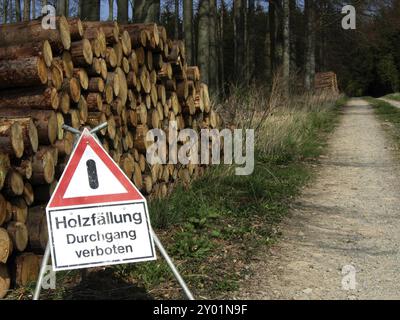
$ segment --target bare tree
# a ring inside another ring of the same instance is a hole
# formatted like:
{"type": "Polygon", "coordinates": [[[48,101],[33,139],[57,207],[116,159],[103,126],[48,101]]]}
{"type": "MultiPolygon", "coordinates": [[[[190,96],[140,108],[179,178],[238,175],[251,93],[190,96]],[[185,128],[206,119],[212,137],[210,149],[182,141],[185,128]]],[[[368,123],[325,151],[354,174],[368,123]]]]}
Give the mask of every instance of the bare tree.
{"type": "Polygon", "coordinates": [[[20,0],[15,0],[15,9],[16,21],[19,22],[21,21],[21,7],[20,0]]]}
{"type": "Polygon", "coordinates": [[[210,53],[209,38],[209,0],[200,0],[199,5],[199,12],[198,35],[198,39],[197,58],[198,64],[201,70],[201,79],[204,83],[209,84],[209,57],[210,53]]]}
{"type": "Polygon", "coordinates": [[[184,0],[183,3],[183,21],[184,35],[184,39],[188,64],[191,65],[193,64],[193,39],[192,35],[193,31],[193,0],[184,0]]]}
{"type": "Polygon", "coordinates": [[[305,3],[306,25],[306,50],[305,73],[305,88],[310,91],[313,86],[313,81],[315,73],[315,41],[316,35],[314,21],[315,23],[315,4],[313,0],[306,0],[305,3]]]}
{"type": "Polygon", "coordinates": [[[270,46],[270,65],[271,75],[273,74],[276,68],[275,60],[276,54],[276,5],[275,1],[269,1],[269,9],[268,20],[269,24],[270,46]]]}
{"type": "Polygon", "coordinates": [[[68,7],[67,4],[67,0],[57,0],[56,7],[56,11],[57,15],[62,15],[67,16],[68,7]]]}
{"type": "Polygon", "coordinates": [[[243,0],[234,0],[233,11],[234,18],[233,19],[234,44],[234,58],[235,76],[237,79],[241,79],[243,75],[244,59],[244,13],[244,9],[243,0]]]}
{"type": "Polygon", "coordinates": [[[32,18],[35,19],[36,17],[36,1],[34,0],[32,0],[32,18]]]}
{"type": "Polygon", "coordinates": [[[289,94],[289,88],[290,68],[290,31],[289,27],[290,15],[289,0],[283,0],[283,72],[284,90],[286,94],[289,94]]]}
{"type": "Polygon", "coordinates": [[[125,24],[128,23],[128,0],[117,0],[118,8],[118,16],[117,18],[118,22],[125,24]]]}
{"type": "Polygon", "coordinates": [[[100,0],[81,0],[80,3],[80,16],[82,20],[95,21],[100,20],[100,0]]]}
{"type": "Polygon", "coordinates": [[[210,69],[209,76],[209,83],[211,92],[215,93],[218,92],[218,68],[217,45],[217,23],[216,18],[217,11],[216,4],[216,0],[209,0],[210,7],[209,12],[209,34],[210,50],[209,71],[210,69]]]}
{"type": "Polygon", "coordinates": [[[114,19],[113,10],[114,12],[114,0],[108,0],[109,8],[109,13],[108,20],[111,21],[114,19]]]}
{"type": "Polygon", "coordinates": [[[3,24],[6,24],[7,23],[7,19],[8,9],[9,0],[3,0],[3,4],[2,8],[3,12],[1,13],[3,13],[2,18],[3,18],[2,20],[3,24]]]}
{"type": "Polygon", "coordinates": [[[23,19],[25,21],[29,21],[30,19],[31,2],[30,0],[24,0],[24,4],[23,19]]]}
{"type": "Polygon", "coordinates": [[[134,22],[138,23],[143,22],[157,22],[159,21],[160,11],[160,0],[134,0],[134,22]]]}
{"type": "Polygon", "coordinates": [[[174,37],[175,39],[179,39],[179,0],[175,0],[175,5],[174,22],[174,37]]]}
{"type": "Polygon", "coordinates": [[[224,84],[225,80],[224,73],[224,25],[225,5],[224,0],[221,0],[221,9],[219,17],[218,29],[219,33],[218,35],[219,39],[218,43],[219,43],[218,49],[219,67],[219,79],[220,83],[219,84],[220,92],[224,93],[224,84]]]}

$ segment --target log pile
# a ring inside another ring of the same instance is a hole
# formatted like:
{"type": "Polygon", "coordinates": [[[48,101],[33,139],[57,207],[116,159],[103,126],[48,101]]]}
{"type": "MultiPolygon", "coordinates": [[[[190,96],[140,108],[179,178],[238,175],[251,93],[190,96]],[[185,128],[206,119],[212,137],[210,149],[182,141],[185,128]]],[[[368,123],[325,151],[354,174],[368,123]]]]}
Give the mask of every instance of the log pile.
{"type": "Polygon", "coordinates": [[[315,78],[315,87],[316,91],[320,91],[325,90],[334,91],[332,92],[337,93],[339,92],[336,73],[332,72],[322,72],[320,73],[316,73],[315,78]]]}
{"type": "Polygon", "coordinates": [[[187,66],[183,41],[174,41],[168,38],[164,27],[152,23],[121,25],[114,22],[81,22],[78,18],[70,19],[57,17],[57,30],[43,30],[40,20],[0,26],[0,299],[4,296],[11,285],[24,285],[36,278],[39,262],[47,241],[47,228],[45,214],[45,207],[65,167],[73,148],[74,136],[61,128],[64,123],[79,130],[86,126],[93,127],[107,120],[109,126],[98,135],[103,146],[142,192],[150,197],[164,197],[170,192],[176,182],[189,183],[191,179],[202,174],[204,167],[193,164],[183,165],[150,165],[146,160],[146,133],[153,128],[168,130],[169,121],[176,121],[179,130],[186,129],[218,128],[220,119],[211,107],[207,85],[200,83],[200,70],[195,66],[187,66]]]}

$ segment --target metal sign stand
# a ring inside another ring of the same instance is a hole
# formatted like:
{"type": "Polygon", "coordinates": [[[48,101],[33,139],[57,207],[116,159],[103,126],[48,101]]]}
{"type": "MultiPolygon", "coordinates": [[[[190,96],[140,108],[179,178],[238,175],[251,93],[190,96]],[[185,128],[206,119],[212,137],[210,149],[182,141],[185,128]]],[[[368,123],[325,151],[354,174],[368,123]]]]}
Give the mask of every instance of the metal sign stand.
{"type": "MultiPolygon", "coordinates": [[[[152,228],[150,227],[155,244],[159,251],[166,261],[174,276],[183,290],[188,300],[195,300],[191,292],[186,283],[182,277],[156,234],[152,228]]],[[[50,244],[48,241],[46,247],[41,266],[33,297],[33,300],[39,300],[40,294],[42,288],[42,284],[46,270],[46,267],[50,257],[50,244]]],[[[63,129],[75,134],[75,146],[81,133],[80,131],[67,125],[63,125],[63,129]]],[[[100,125],[90,130],[90,133],[98,140],[96,133],[108,126],[107,122],[100,125]]]]}

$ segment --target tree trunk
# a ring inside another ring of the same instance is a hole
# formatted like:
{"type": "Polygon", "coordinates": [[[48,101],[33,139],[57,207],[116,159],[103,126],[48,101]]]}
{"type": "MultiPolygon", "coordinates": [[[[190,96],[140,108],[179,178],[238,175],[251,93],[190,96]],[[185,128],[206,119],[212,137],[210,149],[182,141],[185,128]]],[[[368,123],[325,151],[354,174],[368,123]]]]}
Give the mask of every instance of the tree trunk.
{"type": "Polygon", "coordinates": [[[244,8],[242,0],[234,0],[233,8],[234,14],[233,24],[234,38],[234,57],[235,75],[236,79],[243,79],[244,59],[244,21],[243,16],[244,8]]]}
{"type": "Polygon", "coordinates": [[[36,19],[36,1],[34,0],[32,0],[32,19],[36,19]]]}
{"type": "Polygon", "coordinates": [[[135,0],[134,3],[134,22],[137,23],[159,22],[160,10],[160,0],[135,0]]]}
{"type": "Polygon", "coordinates": [[[290,20],[289,15],[290,10],[289,9],[289,0],[283,0],[283,83],[284,87],[283,89],[286,95],[290,94],[289,93],[290,75],[290,33],[289,24],[290,20]]]}
{"type": "Polygon", "coordinates": [[[217,44],[217,26],[216,15],[217,13],[216,0],[209,0],[210,2],[209,30],[210,44],[209,71],[210,69],[209,76],[209,86],[212,93],[218,93],[218,67],[217,44]]]}
{"type": "Polygon", "coordinates": [[[289,28],[290,38],[290,70],[291,76],[295,75],[297,70],[296,56],[298,51],[296,50],[296,46],[297,42],[295,30],[296,26],[295,21],[297,7],[296,2],[296,0],[290,0],[289,4],[290,16],[289,28]]]}
{"type": "Polygon", "coordinates": [[[314,25],[315,13],[314,0],[306,0],[305,3],[306,16],[307,20],[306,37],[306,50],[305,73],[305,86],[306,90],[311,90],[313,86],[315,71],[315,34],[314,25]]]}
{"type": "Polygon", "coordinates": [[[221,9],[219,25],[219,42],[218,40],[219,45],[218,49],[219,59],[219,70],[220,76],[219,74],[220,85],[220,89],[223,94],[224,92],[224,85],[225,81],[224,66],[224,26],[225,5],[224,0],[221,0],[221,9]]]}
{"type": "Polygon", "coordinates": [[[5,24],[7,23],[7,18],[8,10],[9,0],[3,0],[3,16],[2,23],[5,24]]]}
{"type": "Polygon", "coordinates": [[[62,17],[57,17],[56,22],[57,26],[57,30],[46,30],[42,28],[42,23],[40,20],[36,20],[28,22],[22,22],[0,27],[0,47],[10,46],[19,44],[26,45],[29,43],[43,41],[47,40],[53,46],[53,49],[63,47],[67,50],[69,50],[71,45],[71,33],[69,21],[62,17]]]}
{"type": "Polygon", "coordinates": [[[31,1],[29,0],[24,0],[24,7],[23,20],[25,21],[29,21],[30,19],[31,3],[31,1]]]}
{"type": "Polygon", "coordinates": [[[12,23],[13,23],[14,19],[13,21],[14,14],[13,7],[13,2],[14,1],[10,0],[9,7],[9,22],[12,23]]]}
{"type": "Polygon", "coordinates": [[[109,21],[113,21],[114,17],[113,10],[114,12],[114,0],[108,0],[109,8],[109,14],[108,19],[109,21]]]}
{"type": "Polygon", "coordinates": [[[254,26],[255,10],[255,0],[249,0],[248,5],[249,5],[247,17],[247,34],[248,32],[247,38],[247,42],[246,46],[247,50],[246,54],[247,62],[247,81],[249,82],[253,79],[255,70],[255,30],[254,26]]]}
{"type": "Polygon", "coordinates": [[[193,0],[184,0],[183,3],[183,18],[184,38],[186,50],[186,56],[188,65],[192,65],[193,63],[193,41],[192,37],[193,33],[193,27],[192,23],[193,19],[193,0]]]}
{"type": "Polygon", "coordinates": [[[83,0],[85,1],[80,1],[80,16],[82,20],[92,21],[96,21],[100,20],[100,0],[83,0]]]}
{"type": "Polygon", "coordinates": [[[16,0],[15,3],[15,9],[16,17],[16,21],[19,22],[21,21],[21,7],[20,0],[16,0]]]}
{"type": "Polygon", "coordinates": [[[209,57],[210,53],[209,40],[209,0],[200,0],[199,5],[199,15],[198,36],[198,40],[197,59],[201,73],[201,81],[207,84],[209,83],[209,57]]]}
{"type": "Polygon", "coordinates": [[[118,15],[117,19],[119,23],[126,24],[128,23],[128,0],[117,0],[118,8],[118,15]]]}
{"type": "Polygon", "coordinates": [[[269,17],[268,15],[269,21],[270,45],[270,65],[271,75],[275,72],[276,68],[276,63],[275,59],[276,55],[276,6],[274,2],[270,0],[269,5],[269,17]]]}
{"type": "Polygon", "coordinates": [[[48,79],[47,68],[43,58],[39,57],[31,57],[29,58],[24,58],[17,60],[6,60],[0,61],[0,87],[1,89],[13,87],[20,87],[37,86],[46,83],[48,79]]]}
{"type": "Polygon", "coordinates": [[[67,1],[65,0],[57,0],[56,6],[56,12],[58,16],[65,15],[63,16],[67,16],[67,1]]]}
{"type": "Polygon", "coordinates": [[[174,23],[174,36],[175,40],[179,39],[179,0],[175,0],[175,4],[174,23]]]}
{"type": "Polygon", "coordinates": [[[146,23],[152,22],[159,23],[160,17],[160,0],[148,0],[149,2],[149,8],[148,8],[146,17],[144,21],[146,23]]]}

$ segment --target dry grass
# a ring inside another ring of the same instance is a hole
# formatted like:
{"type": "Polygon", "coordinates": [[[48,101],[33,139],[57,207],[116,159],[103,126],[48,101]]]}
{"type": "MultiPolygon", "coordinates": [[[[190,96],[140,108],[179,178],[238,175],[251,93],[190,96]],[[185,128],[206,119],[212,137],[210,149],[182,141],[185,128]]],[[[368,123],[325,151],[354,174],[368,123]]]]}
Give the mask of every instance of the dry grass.
{"type": "Polygon", "coordinates": [[[284,96],[282,86],[282,81],[280,76],[276,74],[271,89],[253,86],[245,88],[232,88],[230,97],[222,103],[216,106],[225,121],[224,127],[246,128],[255,130],[256,142],[257,150],[268,157],[282,157],[289,152],[294,153],[302,149],[309,139],[314,139],[309,134],[313,126],[329,125],[327,121],[329,117],[328,113],[331,112],[337,101],[342,97],[332,91],[325,91],[311,94],[305,93],[289,97],[284,96]]]}

